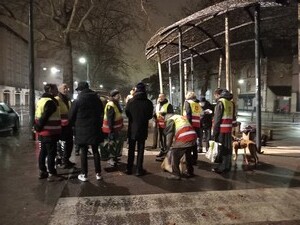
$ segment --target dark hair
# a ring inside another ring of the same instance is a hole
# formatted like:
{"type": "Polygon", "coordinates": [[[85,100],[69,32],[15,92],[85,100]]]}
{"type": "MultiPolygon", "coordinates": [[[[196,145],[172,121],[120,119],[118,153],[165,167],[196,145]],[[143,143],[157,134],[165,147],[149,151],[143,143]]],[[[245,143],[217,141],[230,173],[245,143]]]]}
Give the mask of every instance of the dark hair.
{"type": "Polygon", "coordinates": [[[217,88],[216,90],[215,88],[214,94],[216,94],[220,95],[222,93],[223,89],[219,88],[217,88]]]}
{"type": "Polygon", "coordinates": [[[58,85],[49,83],[45,85],[44,88],[45,93],[51,93],[52,90],[57,89],[57,86],[58,85]]]}

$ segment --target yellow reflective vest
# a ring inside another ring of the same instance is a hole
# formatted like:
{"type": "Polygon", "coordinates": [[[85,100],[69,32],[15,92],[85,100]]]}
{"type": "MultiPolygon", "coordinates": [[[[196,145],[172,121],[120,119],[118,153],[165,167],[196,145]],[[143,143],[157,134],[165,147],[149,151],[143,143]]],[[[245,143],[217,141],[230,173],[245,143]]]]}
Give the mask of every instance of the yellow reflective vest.
{"type": "Polygon", "coordinates": [[[234,107],[233,102],[224,98],[220,98],[219,101],[221,101],[223,105],[224,109],[224,110],[221,121],[220,128],[220,133],[231,133],[232,131],[232,127],[234,115],[234,107]]]}
{"type": "Polygon", "coordinates": [[[68,107],[65,103],[59,96],[54,97],[58,100],[59,104],[61,119],[61,125],[63,126],[67,126],[69,122],[68,120],[68,116],[69,110],[71,106],[71,101],[68,101],[68,107]]]}
{"type": "Polygon", "coordinates": [[[173,116],[168,119],[170,119],[174,121],[175,125],[175,141],[178,142],[187,142],[198,139],[197,138],[197,135],[193,128],[187,119],[180,115],[173,115],[173,116]]]}
{"type": "MultiPolygon", "coordinates": [[[[200,126],[200,115],[202,111],[202,108],[199,103],[192,100],[186,100],[189,104],[191,108],[192,114],[192,123],[191,125],[196,128],[199,128],[200,126]]],[[[186,110],[185,108],[183,111],[183,116],[186,118],[187,115],[186,110]]]]}
{"type": "MultiPolygon", "coordinates": [[[[47,122],[41,131],[37,132],[40,136],[50,136],[57,135],[61,133],[61,123],[60,110],[58,106],[57,109],[49,118],[47,122]]],[[[37,104],[35,115],[35,119],[37,124],[39,119],[40,119],[44,112],[44,109],[46,102],[50,101],[54,101],[52,99],[47,97],[42,97],[37,103],[37,104]]]]}
{"type": "Polygon", "coordinates": [[[114,103],[113,101],[108,101],[108,102],[105,107],[104,114],[103,125],[102,130],[104,133],[108,133],[120,131],[123,127],[123,118],[121,113],[118,108],[114,103]],[[113,107],[113,108],[115,112],[115,116],[114,120],[113,131],[111,131],[111,130],[108,123],[108,119],[107,115],[108,107],[113,107]]]}
{"type": "Polygon", "coordinates": [[[160,107],[160,103],[157,103],[155,112],[156,112],[157,119],[157,123],[159,128],[165,128],[166,126],[166,124],[164,120],[164,117],[161,116],[161,113],[167,113],[167,108],[168,110],[169,103],[166,103],[160,107]]]}

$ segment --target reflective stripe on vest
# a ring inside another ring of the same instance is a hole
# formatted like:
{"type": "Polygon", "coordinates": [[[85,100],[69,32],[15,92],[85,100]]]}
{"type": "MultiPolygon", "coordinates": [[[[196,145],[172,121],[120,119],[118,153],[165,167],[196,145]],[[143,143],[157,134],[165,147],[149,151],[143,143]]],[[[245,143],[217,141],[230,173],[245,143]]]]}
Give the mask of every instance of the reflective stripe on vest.
{"type": "Polygon", "coordinates": [[[118,108],[114,103],[113,101],[108,101],[108,102],[105,107],[104,113],[104,117],[102,130],[104,133],[108,133],[112,132],[110,128],[109,129],[108,120],[107,114],[108,106],[113,107],[115,114],[113,129],[113,133],[114,132],[120,131],[123,127],[123,118],[121,113],[118,108]]]}
{"type": "Polygon", "coordinates": [[[221,101],[223,105],[224,109],[224,110],[221,121],[220,128],[220,133],[230,133],[232,132],[233,114],[233,102],[224,98],[220,98],[219,101],[221,101]]]}
{"type": "MultiPolygon", "coordinates": [[[[51,116],[50,116],[47,122],[41,131],[37,133],[41,136],[48,136],[57,135],[61,133],[61,123],[60,110],[58,106],[56,110],[51,116]]],[[[41,98],[37,103],[37,109],[36,107],[35,117],[36,123],[37,123],[39,119],[40,119],[44,112],[44,109],[46,102],[50,101],[54,101],[50,98],[41,98]]]]}
{"type": "Polygon", "coordinates": [[[166,127],[166,123],[165,122],[164,117],[161,116],[161,113],[167,113],[167,108],[168,110],[169,103],[165,103],[160,109],[160,105],[159,102],[156,106],[156,112],[158,127],[160,128],[164,128],[166,127]]]}
{"type": "Polygon", "coordinates": [[[198,139],[196,133],[193,128],[190,124],[187,119],[186,120],[183,116],[177,115],[173,115],[170,119],[174,120],[175,124],[175,141],[180,142],[187,142],[198,139]]]}
{"type": "Polygon", "coordinates": [[[71,106],[71,101],[68,101],[68,108],[67,106],[63,100],[58,96],[54,97],[58,100],[59,104],[61,119],[61,125],[63,126],[67,126],[69,124],[68,117],[68,113],[71,106]]]}
{"type": "MultiPolygon", "coordinates": [[[[199,103],[196,102],[192,100],[186,100],[189,104],[191,108],[192,114],[192,123],[191,125],[196,128],[199,128],[200,126],[200,115],[202,111],[202,108],[199,103]]],[[[183,117],[184,115],[186,119],[187,118],[186,115],[187,115],[186,110],[185,108],[183,111],[183,117]]]]}

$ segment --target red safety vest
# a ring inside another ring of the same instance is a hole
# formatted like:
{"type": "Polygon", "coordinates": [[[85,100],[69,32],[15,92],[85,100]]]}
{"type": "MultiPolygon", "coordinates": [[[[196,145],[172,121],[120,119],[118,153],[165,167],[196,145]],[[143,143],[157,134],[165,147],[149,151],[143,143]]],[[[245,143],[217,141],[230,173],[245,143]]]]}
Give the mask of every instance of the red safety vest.
{"type": "Polygon", "coordinates": [[[157,123],[159,128],[164,128],[166,127],[166,123],[165,122],[164,117],[161,116],[161,113],[167,113],[167,108],[168,110],[169,103],[165,103],[160,109],[160,103],[157,103],[156,108],[157,123]]]}
{"type": "MultiPolygon", "coordinates": [[[[186,100],[189,104],[191,108],[192,114],[192,123],[191,125],[195,128],[199,128],[200,126],[200,115],[202,111],[202,108],[199,103],[196,102],[192,100],[186,100]]],[[[186,109],[185,110],[184,108],[183,115],[186,119],[187,114],[186,113],[186,109]]]]}

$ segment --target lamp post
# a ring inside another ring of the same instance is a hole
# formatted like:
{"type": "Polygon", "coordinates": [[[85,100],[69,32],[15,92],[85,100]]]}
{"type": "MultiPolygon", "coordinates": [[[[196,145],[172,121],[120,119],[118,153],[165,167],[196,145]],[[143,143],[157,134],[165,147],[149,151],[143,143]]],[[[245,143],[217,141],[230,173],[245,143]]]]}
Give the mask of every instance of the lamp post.
{"type": "Polygon", "coordinates": [[[86,64],[86,77],[87,83],[90,83],[89,74],[89,64],[86,58],[85,57],[81,57],[80,56],[79,61],[81,64],[86,64]]]}

